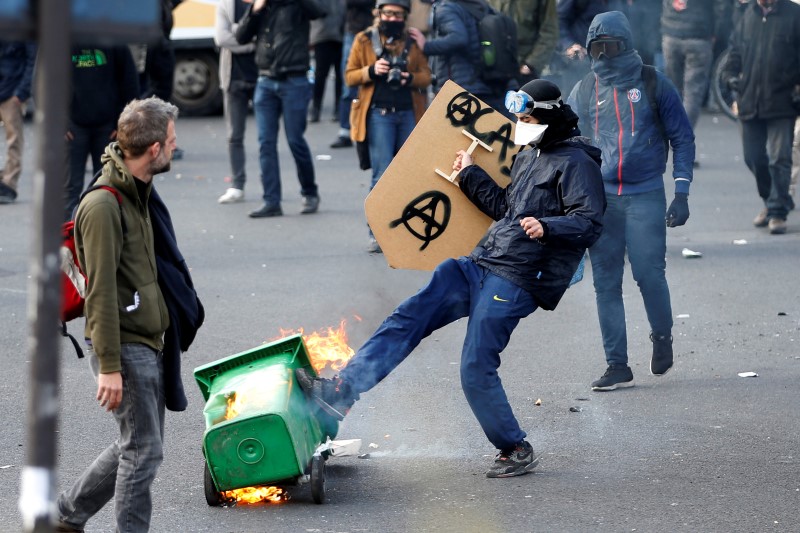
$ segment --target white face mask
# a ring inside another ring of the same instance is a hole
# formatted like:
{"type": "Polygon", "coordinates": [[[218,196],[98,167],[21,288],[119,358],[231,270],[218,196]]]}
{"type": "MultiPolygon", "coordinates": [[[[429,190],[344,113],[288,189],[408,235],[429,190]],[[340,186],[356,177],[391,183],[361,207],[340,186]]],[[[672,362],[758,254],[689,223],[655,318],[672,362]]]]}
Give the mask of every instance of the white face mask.
{"type": "Polygon", "coordinates": [[[544,133],[548,126],[549,125],[542,124],[526,123],[519,120],[516,123],[514,138],[514,144],[521,146],[538,143],[542,138],[544,133]]]}

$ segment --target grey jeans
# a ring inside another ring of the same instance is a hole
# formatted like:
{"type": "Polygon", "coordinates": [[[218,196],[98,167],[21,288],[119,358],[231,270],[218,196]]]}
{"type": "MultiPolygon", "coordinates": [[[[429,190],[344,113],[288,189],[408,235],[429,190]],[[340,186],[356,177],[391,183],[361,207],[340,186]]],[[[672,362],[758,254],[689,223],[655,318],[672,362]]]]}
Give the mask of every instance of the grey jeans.
{"type": "Polygon", "coordinates": [[[665,73],[672,81],[682,97],[684,106],[693,129],[696,125],[708,87],[713,58],[713,42],[708,39],[679,39],[664,35],[662,39],[662,44],[665,66],[665,73]]]}
{"type": "MultiPolygon", "coordinates": [[[[123,391],[121,405],[112,413],[121,431],[116,441],[103,451],[70,488],[59,496],[57,504],[61,521],[81,530],[88,520],[114,498],[117,532],[147,532],[149,528],[152,511],[151,486],[163,457],[163,439],[165,410],[162,354],[142,344],[123,344],[121,348],[123,391]]],[[[99,363],[94,351],[89,349],[92,371],[98,376],[99,363]]]]}
{"type": "Polygon", "coordinates": [[[232,80],[229,88],[224,95],[224,114],[226,119],[229,156],[232,174],[232,187],[243,191],[246,182],[244,136],[246,123],[249,107],[249,102],[254,98],[255,82],[232,80]]]}

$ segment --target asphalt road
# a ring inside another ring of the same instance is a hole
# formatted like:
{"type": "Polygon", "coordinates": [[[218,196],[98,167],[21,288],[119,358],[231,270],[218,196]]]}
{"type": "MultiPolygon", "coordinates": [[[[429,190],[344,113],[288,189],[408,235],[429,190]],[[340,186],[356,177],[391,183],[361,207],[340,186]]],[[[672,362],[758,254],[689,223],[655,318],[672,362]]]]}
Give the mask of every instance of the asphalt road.
{"type": "MultiPolygon", "coordinates": [[[[700,163],[690,197],[691,218],[685,227],[668,230],[668,277],[672,292],[677,367],[662,379],[649,375],[649,332],[639,294],[628,273],[625,284],[631,362],[637,387],[610,393],[592,393],[588,384],[605,370],[591,277],[569,290],[556,312],[538,311],[520,324],[503,356],[501,375],[512,404],[542,462],[534,475],[491,481],[483,476],[494,455],[459,390],[458,363],[465,325],[463,321],[444,328],[425,340],[397,371],[358,402],[340,428],[340,438],[361,438],[369,459],[333,458],[328,462],[328,504],[314,505],[307,487],[297,488],[285,504],[212,508],[204,503],[202,470],[203,400],[191,374],[194,367],[255,346],[279,335],[279,328],[320,329],[346,320],[352,346],[358,347],[393,308],[427,281],[428,273],[388,269],[381,255],[368,255],[363,206],[370,175],[357,169],[355,150],[329,150],[337,131],[326,106],[323,122],[308,129],[322,200],[319,214],[300,217],[299,189],[285,140],[281,140],[285,217],[251,221],[246,213],[260,205],[254,123],[248,123],[249,179],[245,204],[218,206],[228,169],[224,126],[221,117],[178,120],[177,132],[187,156],[156,182],[171,210],[179,239],[207,313],[206,322],[183,361],[190,406],[186,412],[167,414],[166,457],[154,485],[153,531],[272,532],[751,531],[800,531],[800,385],[800,219],[792,213],[787,236],[771,236],[750,224],[760,207],[753,179],[743,164],[737,126],[726,118],[703,115],[697,132],[700,163]],[[684,247],[704,254],[696,260],[681,257],[684,247]],[[737,376],[745,370],[759,373],[755,379],[737,376]]],[[[32,195],[34,134],[30,130],[19,202],[0,208],[0,364],[6,370],[0,384],[0,407],[4,422],[0,438],[0,530],[19,530],[18,493],[26,443],[25,412],[28,371],[28,257],[34,218],[32,195]]],[[[58,488],[65,488],[115,436],[111,417],[96,405],[90,368],[65,341],[59,358],[62,378],[58,466],[58,488]]],[[[112,510],[108,506],[88,524],[87,531],[112,531],[112,510]]]]}

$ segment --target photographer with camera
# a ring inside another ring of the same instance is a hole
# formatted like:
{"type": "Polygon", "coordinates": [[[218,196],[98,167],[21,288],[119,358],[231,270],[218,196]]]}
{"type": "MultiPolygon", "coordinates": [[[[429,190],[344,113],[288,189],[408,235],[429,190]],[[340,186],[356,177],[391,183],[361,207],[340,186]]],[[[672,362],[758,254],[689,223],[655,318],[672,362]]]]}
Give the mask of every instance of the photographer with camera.
{"type": "MultiPolygon", "coordinates": [[[[424,112],[427,104],[425,88],[431,83],[431,72],[426,58],[407,32],[405,22],[410,10],[410,0],[394,0],[390,3],[379,0],[376,7],[376,24],[356,36],[347,64],[345,80],[349,87],[358,87],[358,96],[352,103],[350,116],[352,140],[367,145],[372,171],[371,191],[424,112]]],[[[381,251],[370,230],[370,253],[377,253],[381,251]]],[[[362,170],[370,166],[362,155],[364,150],[359,150],[362,170]]]]}

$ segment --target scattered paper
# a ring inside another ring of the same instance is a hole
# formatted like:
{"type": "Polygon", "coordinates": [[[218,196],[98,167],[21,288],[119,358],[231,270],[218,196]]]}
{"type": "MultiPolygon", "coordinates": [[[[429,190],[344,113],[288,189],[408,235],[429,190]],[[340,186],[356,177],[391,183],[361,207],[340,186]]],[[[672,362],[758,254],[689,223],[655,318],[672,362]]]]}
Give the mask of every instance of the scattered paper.
{"type": "Polygon", "coordinates": [[[678,319],[681,319],[690,318],[690,315],[688,314],[679,314],[675,317],[678,319]]]}
{"type": "Polygon", "coordinates": [[[321,161],[328,161],[332,159],[332,156],[327,154],[320,154],[316,156],[316,160],[321,161]]]}
{"type": "Polygon", "coordinates": [[[537,399],[534,403],[535,406],[540,406],[542,405],[542,401],[541,399],[537,399]]]}
{"type": "Polygon", "coordinates": [[[744,245],[748,244],[748,241],[744,239],[736,239],[732,241],[733,246],[734,245],[744,245]]]}
{"type": "Polygon", "coordinates": [[[368,459],[370,458],[370,454],[369,453],[365,453],[357,456],[359,457],[357,458],[362,459],[368,459]]]}
{"type": "Polygon", "coordinates": [[[702,257],[703,254],[700,252],[694,251],[687,248],[682,249],[682,256],[685,258],[698,258],[702,257]]]}
{"type": "Polygon", "coordinates": [[[737,374],[739,375],[737,376],[745,378],[752,377],[758,377],[758,374],[755,372],[741,372],[737,374]]]}
{"type": "Polygon", "coordinates": [[[369,446],[369,448],[375,449],[379,448],[379,445],[375,443],[371,443],[367,446],[369,446]]]}
{"type": "Polygon", "coordinates": [[[7,469],[12,467],[15,465],[2,465],[4,466],[0,466],[0,469],[7,469]]]}

